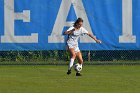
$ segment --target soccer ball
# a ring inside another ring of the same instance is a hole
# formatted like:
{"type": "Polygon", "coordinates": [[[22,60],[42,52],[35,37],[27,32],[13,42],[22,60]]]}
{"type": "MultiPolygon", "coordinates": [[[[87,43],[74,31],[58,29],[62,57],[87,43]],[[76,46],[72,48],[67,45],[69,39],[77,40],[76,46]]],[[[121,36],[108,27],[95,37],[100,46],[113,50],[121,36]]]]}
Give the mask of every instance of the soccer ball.
{"type": "Polygon", "coordinates": [[[82,65],[78,63],[74,65],[74,69],[76,72],[80,72],[82,69],[82,65]]]}

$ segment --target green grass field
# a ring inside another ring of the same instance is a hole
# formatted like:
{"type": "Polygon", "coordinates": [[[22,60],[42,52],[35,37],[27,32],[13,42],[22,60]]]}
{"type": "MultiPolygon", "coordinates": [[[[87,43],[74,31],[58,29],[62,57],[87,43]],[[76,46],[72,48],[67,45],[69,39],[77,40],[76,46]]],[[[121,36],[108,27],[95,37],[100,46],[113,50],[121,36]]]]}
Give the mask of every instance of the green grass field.
{"type": "Polygon", "coordinates": [[[36,66],[18,65],[8,66],[4,65],[6,66],[0,66],[0,93],[140,93],[140,66],[138,65],[131,66],[119,65],[109,65],[111,66],[103,65],[98,66],[94,65],[88,65],[83,67],[83,71],[82,72],[83,76],[81,77],[76,77],[75,75],[75,71],[73,70],[71,75],[66,75],[67,66],[66,65],[62,66],[58,65],[59,66],[52,65],[54,66],[48,65],[34,65],[36,66]]]}

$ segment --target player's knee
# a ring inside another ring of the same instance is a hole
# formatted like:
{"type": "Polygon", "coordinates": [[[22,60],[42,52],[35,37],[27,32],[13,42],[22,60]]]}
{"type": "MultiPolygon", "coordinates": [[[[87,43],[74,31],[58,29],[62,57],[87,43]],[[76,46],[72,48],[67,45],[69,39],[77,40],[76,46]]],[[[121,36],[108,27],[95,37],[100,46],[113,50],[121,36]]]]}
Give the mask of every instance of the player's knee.
{"type": "Polygon", "coordinates": [[[76,58],[76,55],[74,54],[73,53],[71,57],[74,59],[76,58]]]}

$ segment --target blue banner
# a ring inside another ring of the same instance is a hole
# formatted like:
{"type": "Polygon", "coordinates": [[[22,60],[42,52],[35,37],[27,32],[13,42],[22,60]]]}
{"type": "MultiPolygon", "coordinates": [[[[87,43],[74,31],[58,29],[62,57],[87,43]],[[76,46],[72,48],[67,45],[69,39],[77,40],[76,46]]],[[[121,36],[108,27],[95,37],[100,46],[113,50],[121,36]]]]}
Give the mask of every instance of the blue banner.
{"type": "Polygon", "coordinates": [[[79,17],[83,18],[84,22],[83,27],[89,31],[92,34],[96,36],[96,38],[102,40],[102,43],[100,44],[97,43],[88,36],[81,36],[79,42],[79,46],[81,50],[140,50],[140,36],[139,38],[140,33],[139,29],[140,23],[140,0],[0,0],[0,51],[15,50],[65,50],[66,44],[66,40],[67,36],[64,36],[62,33],[67,30],[71,26],[72,26],[75,20],[79,17]]]}

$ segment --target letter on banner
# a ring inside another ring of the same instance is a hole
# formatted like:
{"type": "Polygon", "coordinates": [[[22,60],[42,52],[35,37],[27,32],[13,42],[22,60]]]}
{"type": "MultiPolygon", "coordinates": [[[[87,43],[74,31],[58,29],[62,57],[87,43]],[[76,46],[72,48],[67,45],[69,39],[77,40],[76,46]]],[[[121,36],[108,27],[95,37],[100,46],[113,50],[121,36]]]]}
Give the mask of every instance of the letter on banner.
{"type": "Polygon", "coordinates": [[[119,36],[119,42],[122,43],[136,43],[136,35],[135,37],[132,33],[133,30],[132,25],[133,21],[132,23],[132,0],[122,0],[122,25],[123,23],[122,28],[122,36],[119,36]]]}
{"type": "MultiPolygon", "coordinates": [[[[92,31],[89,23],[88,20],[85,10],[84,6],[83,5],[82,0],[62,0],[62,1],[57,17],[55,22],[54,27],[51,34],[48,38],[48,42],[51,43],[64,43],[64,35],[63,37],[62,33],[64,26],[72,26],[74,22],[66,22],[67,17],[70,9],[71,4],[73,4],[75,12],[77,17],[80,17],[84,19],[84,26],[92,35],[92,31]]],[[[94,42],[96,42],[89,37],[87,36],[82,37],[84,36],[80,37],[80,42],[85,43],[94,42]]]]}
{"type": "Polygon", "coordinates": [[[38,34],[36,33],[30,35],[32,36],[15,36],[14,33],[14,21],[17,20],[23,20],[23,22],[30,22],[30,11],[28,10],[23,10],[23,13],[14,13],[14,0],[4,0],[4,36],[1,36],[1,42],[4,43],[38,43],[38,34]]]}

